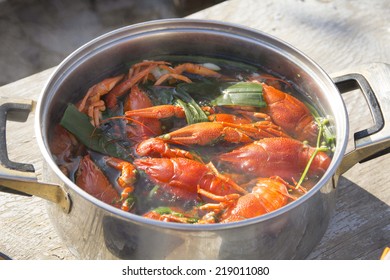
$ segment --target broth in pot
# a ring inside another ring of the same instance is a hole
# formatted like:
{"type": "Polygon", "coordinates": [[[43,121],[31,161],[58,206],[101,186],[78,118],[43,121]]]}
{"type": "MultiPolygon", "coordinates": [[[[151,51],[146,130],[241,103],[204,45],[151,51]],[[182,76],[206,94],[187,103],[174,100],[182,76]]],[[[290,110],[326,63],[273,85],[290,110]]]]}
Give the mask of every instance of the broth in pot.
{"type": "Polygon", "coordinates": [[[151,219],[169,222],[199,224],[234,222],[259,216],[280,208],[304,195],[323,176],[331,161],[335,140],[327,124],[327,119],[321,116],[314,106],[310,104],[291,82],[261,68],[239,62],[216,58],[181,56],[166,56],[129,64],[128,72],[107,78],[90,87],[77,104],[69,104],[50,142],[50,148],[60,169],[82,189],[91,195],[120,209],[151,219]]]}

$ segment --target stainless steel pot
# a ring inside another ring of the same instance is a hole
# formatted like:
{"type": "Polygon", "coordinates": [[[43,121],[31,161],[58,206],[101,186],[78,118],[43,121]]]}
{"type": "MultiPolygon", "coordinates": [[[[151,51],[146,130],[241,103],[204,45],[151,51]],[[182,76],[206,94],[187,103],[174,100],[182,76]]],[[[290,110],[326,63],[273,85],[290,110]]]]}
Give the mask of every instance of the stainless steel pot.
{"type": "MultiPolygon", "coordinates": [[[[382,151],[388,151],[390,144],[390,103],[384,92],[380,83],[390,84],[385,78],[378,83],[378,78],[390,74],[390,67],[384,64],[372,64],[365,76],[370,78],[370,73],[376,77],[369,82],[361,75],[356,73],[339,76],[333,80],[313,61],[296,49],[277,39],[255,30],[219,22],[180,19],[147,22],[119,29],[93,40],[74,52],[60,64],[47,83],[40,97],[36,110],[36,136],[46,164],[44,183],[37,182],[31,165],[9,162],[5,148],[5,134],[1,133],[3,147],[1,155],[0,184],[3,190],[33,194],[49,200],[49,215],[59,234],[77,258],[89,259],[301,259],[308,255],[323,236],[335,207],[336,186],[339,176],[355,164],[382,151]],[[336,148],[330,167],[314,188],[301,198],[274,212],[255,218],[230,224],[194,225],[167,223],[147,219],[119,210],[96,199],[79,188],[61,172],[55,163],[49,149],[48,139],[54,125],[60,118],[67,104],[79,100],[88,87],[114,72],[124,70],[126,62],[166,54],[216,56],[260,65],[293,81],[322,112],[330,117],[332,127],[337,137],[336,148]],[[345,156],[348,137],[348,116],[336,82],[341,92],[360,87],[368,100],[375,124],[372,128],[355,134],[355,149],[345,156]]],[[[1,127],[5,128],[5,118],[23,120],[31,106],[31,102],[5,103],[1,105],[2,122],[1,127]]]]}

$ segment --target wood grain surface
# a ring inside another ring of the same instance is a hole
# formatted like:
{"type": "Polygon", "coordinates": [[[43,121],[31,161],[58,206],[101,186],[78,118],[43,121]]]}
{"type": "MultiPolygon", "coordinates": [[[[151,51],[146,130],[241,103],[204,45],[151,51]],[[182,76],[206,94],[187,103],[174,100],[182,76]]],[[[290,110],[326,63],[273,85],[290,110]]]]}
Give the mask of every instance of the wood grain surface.
{"type": "MultiPolygon", "coordinates": [[[[284,0],[280,1],[230,0],[189,16],[189,18],[218,20],[242,25],[268,33],[283,40],[297,48],[317,62],[328,74],[370,62],[381,62],[390,63],[390,2],[377,0],[359,1],[344,1],[284,0]]],[[[390,154],[381,157],[362,164],[358,164],[342,176],[339,182],[336,212],[323,239],[307,259],[378,259],[386,246],[390,246],[390,185],[388,178],[390,163],[390,154]]],[[[41,199],[0,193],[0,251],[15,259],[74,259],[73,255],[64,246],[52,226],[45,209],[46,202],[41,199]]],[[[34,164],[39,179],[42,171],[42,161],[34,134],[34,113],[31,113],[26,123],[7,123],[7,145],[11,159],[34,164]]],[[[0,97],[37,99],[53,68],[52,68],[0,88],[0,97]]],[[[369,127],[372,121],[364,99],[359,92],[351,92],[344,96],[350,119],[351,133],[369,127]]],[[[350,145],[349,150],[353,148],[350,135],[350,145]]]]}

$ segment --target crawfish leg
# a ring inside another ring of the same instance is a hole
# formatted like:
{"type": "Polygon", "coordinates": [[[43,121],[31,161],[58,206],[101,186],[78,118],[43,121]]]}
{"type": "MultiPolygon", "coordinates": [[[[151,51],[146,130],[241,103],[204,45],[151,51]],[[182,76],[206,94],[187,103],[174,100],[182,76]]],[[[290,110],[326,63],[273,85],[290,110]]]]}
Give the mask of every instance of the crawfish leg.
{"type": "MultiPolygon", "coordinates": [[[[117,181],[118,183],[123,189],[130,188],[132,193],[134,189],[133,185],[136,179],[136,170],[134,166],[129,162],[125,161],[115,158],[108,158],[106,162],[108,165],[122,172],[121,173],[121,174],[117,181]]],[[[127,189],[127,192],[129,192],[129,189],[127,189]]]]}
{"type": "Polygon", "coordinates": [[[232,194],[225,195],[219,196],[221,195],[216,195],[203,189],[198,186],[198,194],[202,195],[211,199],[218,202],[226,202],[232,200],[237,199],[242,195],[236,193],[232,194]]]}
{"type": "Polygon", "coordinates": [[[219,178],[225,182],[229,185],[234,189],[239,192],[243,194],[247,194],[248,192],[237,184],[231,179],[219,173],[219,172],[212,163],[213,162],[211,162],[206,165],[218,178],[219,178]]]}
{"type": "Polygon", "coordinates": [[[150,138],[139,143],[136,149],[136,153],[140,156],[150,156],[154,157],[157,156],[171,158],[178,157],[182,157],[192,159],[194,159],[193,155],[189,152],[185,150],[177,149],[170,148],[168,144],[162,139],[158,138],[150,138]]]}

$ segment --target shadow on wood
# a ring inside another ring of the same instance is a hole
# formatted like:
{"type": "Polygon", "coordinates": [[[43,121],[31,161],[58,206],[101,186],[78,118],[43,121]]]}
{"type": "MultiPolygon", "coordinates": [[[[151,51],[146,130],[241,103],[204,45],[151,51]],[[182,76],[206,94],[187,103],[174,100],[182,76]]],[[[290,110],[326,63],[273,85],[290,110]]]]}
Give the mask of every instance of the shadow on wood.
{"type": "Polygon", "coordinates": [[[348,260],[353,259],[379,259],[384,248],[390,244],[390,206],[385,203],[358,185],[344,177],[341,177],[339,183],[336,207],[336,211],[324,236],[320,243],[308,257],[308,259],[344,259],[348,260]],[[372,248],[358,255],[364,248],[372,248]]]}

